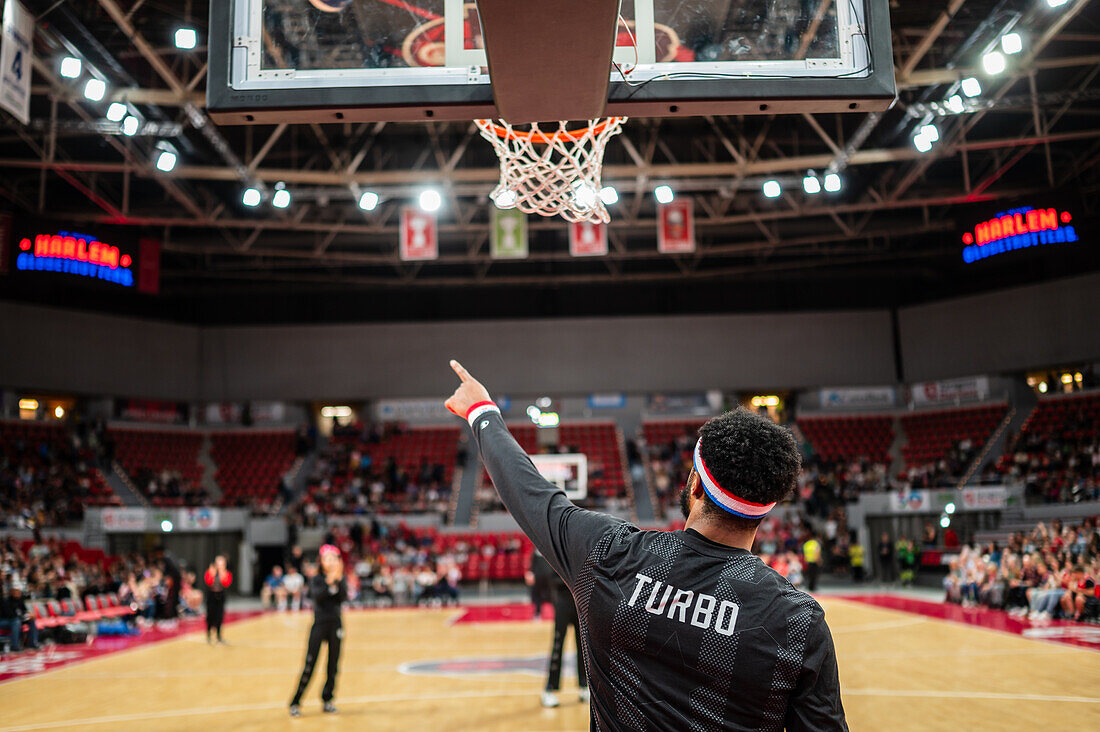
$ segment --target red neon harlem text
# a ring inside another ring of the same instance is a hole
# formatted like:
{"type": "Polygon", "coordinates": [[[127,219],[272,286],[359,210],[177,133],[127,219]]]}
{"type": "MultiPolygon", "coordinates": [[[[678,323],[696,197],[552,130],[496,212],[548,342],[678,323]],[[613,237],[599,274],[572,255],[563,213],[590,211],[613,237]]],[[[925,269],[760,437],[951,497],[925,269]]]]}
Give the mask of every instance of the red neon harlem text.
{"type": "Polygon", "coordinates": [[[1017,235],[1059,229],[1059,217],[1055,208],[1035,209],[1025,212],[1006,215],[986,221],[975,227],[975,244],[980,245],[1017,235]]]}

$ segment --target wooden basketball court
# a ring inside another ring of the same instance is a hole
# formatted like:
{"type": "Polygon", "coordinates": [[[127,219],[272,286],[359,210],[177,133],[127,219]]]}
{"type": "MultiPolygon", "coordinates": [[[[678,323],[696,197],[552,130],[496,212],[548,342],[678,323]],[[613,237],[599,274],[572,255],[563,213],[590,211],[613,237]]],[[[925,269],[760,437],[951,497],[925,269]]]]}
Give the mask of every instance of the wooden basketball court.
{"type": "MultiPolygon", "coordinates": [[[[543,621],[453,623],[462,610],[385,610],[345,613],[346,636],[337,696],[339,716],[321,716],[318,696],[323,678],[313,677],[300,719],[289,719],[286,708],[302,659],[311,614],[269,614],[226,626],[227,647],[209,647],[198,633],[0,684],[0,730],[79,729],[234,730],[312,729],[431,730],[587,730],[587,706],[577,701],[574,677],[563,680],[562,707],[549,711],[538,706],[543,680],[531,669],[550,646],[550,623],[543,621]],[[408,673],[418,668],[434,674],[408,673]]],[[[834,634],[849,725],[854,730],[1014,730],[1100,728],[1100,653],[829,597],[822,599],[834,634]]]]}

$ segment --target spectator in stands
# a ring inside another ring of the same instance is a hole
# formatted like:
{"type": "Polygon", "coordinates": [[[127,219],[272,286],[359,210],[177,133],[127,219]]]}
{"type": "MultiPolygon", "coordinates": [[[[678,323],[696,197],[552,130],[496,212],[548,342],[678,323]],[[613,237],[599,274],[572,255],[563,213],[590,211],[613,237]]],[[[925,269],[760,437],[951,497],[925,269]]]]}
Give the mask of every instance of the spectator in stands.
{"type": "Polygon", "coordinates": [[[286,591],[284,585],[282,566],[275,565],[265,579],[261,588],[261,603],[264,608],[272,608],[285,609],[286,599],[286,591]]]}
{"type": "Polygon", "coordinates": [[[808,591],[812,592],[816,591],[821,564],[822,552],[821,544],[818,540],[815,532],[811,530],[806,541],[802,547],[802,552],[805,562],[805,573],[808,591]]]}
{"type": "Polygon", "coordinates": [[[300,610],[302,607],[303,590],[305,585],[305,580],[302,574],[293,565],[289,565],[286,573],[283,578],[283,588],[285,592],[286,602],[292,610],[300,610]]]}
{"type": "Polygon", "coordinates": [[[28,650],[38,650],[38,636],[37,629],[33,615],[29,612],[23,597],[23,592],[21,584],[15,583],[5,595],[0,598],[0,629],[6,629],[10,637],[12,650],[19,653],[22,649],[23,624],[27,625],[28,650]]]}
{"type": "Polygon", "coordinates": [[[912,540],[903,536],[898,541],[895,546],[897,559],[899,568],[899,578],[903,585],[910,585],[914,582],[918,556],[916,548],[912,540]]]}
{"type": "Polygon", "coordinates": [[[882,532],[878,545],[877,557],[879,578],[882,582],[886,583],[893,582],[896,578],[896,570],[894,562],[894,546],[887,532],[882,532]]]}

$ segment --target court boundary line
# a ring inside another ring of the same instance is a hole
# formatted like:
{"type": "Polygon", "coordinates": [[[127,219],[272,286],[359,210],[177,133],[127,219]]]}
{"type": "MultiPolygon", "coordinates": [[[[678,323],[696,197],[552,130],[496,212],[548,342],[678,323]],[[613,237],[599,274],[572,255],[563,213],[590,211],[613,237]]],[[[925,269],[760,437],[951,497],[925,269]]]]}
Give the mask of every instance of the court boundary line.
{"type": "MultiPolygon", "coordinates": [[[[47,668],[40,672],[13,676],[7,679],[0,680],[0,687],[6,686],[13,683],[41,677],[62,670],[110,658],[114,658],[125,654],[170,642],[189,640],[193,636],[204,631],[204,627],[201,626],[195,630],[181,633],[177,635],[137,644],[131,647],[59,664],[53,668],[47,668]]],[[[241,611],[247,616],[231,619],[227,618],[223,625],[234,625],[258,620],[266,616],[268,612],[261,612],[253,615],[250,611],[241,611]]],[[[59,644],[58,648],[65,648],[59,644]]],[[[70,646],[79,644],[65,644],[70,646]]]]}
{"type": "MultiPolygon", "coordinates": [[[[97,724],[115,724],[176,717],[193,717],[215,714],[286,709],[286,704],[282,702],[263,702],[258,703],[199,708],[195,707],[68,720],[2,727],[3,732],[28,732],[32,730],[58,728],[97,724]]],[[[1100,704],[1100,698],[1062,696],[950,690],[901,690],[873,689],[847,689],[841,693],[857,696],[896,696],[953,699],[1015,700],[1037,702],[1100,704]]],[[[375,695],[344,698],[339,699],[341,704],[352,705],[417,701],[439,701],[443,700],[532,696],[533,692],[529,690],[487,690],[483,691],[460,691],[444,694],[407,694],[375,695]]]]}
{"type": "MultiPolygon", "coordinates": [[[[957,627],[968,628],[1015,638],[1034,643],[1040,643],[1064,649],[1075,649],[1095,653],[1100,653],[1100,648],[1093,648],[1086,646],[1062,642],[1055,640],[1026,636],[1022,634],[990,627],[962,622],[946,618],[937,617],[903,609],[884,607],[861,601],[858,597],[838,595],[825,595],[814,599],[824,599],[828,601],[837,601],[860,607],[920,617],[926,620],[944,623],[957,627]]],[[[905,599],[915,599],[896,593],[877,593],[888,596],[905,599]]]]}

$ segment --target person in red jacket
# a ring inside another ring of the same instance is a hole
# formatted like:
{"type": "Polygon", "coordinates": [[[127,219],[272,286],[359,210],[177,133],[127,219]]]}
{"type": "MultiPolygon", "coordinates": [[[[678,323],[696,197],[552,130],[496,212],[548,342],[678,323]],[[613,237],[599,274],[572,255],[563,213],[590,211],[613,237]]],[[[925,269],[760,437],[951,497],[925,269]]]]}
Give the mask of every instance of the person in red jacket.
{"type": "Polygon", "coordinates": [[[232,574],[228,571],[226,557],[218,554],[207,570],[204,577],[207,588],[206,599],[207,610],[206,614],[207,636],[207,642],[212,643],[211,632],[216,631],[217,643],[224,644],[221,629],[224,618],[226,595],[226,589],[232,585],[232,574]]]}

